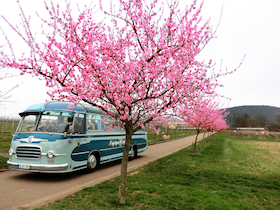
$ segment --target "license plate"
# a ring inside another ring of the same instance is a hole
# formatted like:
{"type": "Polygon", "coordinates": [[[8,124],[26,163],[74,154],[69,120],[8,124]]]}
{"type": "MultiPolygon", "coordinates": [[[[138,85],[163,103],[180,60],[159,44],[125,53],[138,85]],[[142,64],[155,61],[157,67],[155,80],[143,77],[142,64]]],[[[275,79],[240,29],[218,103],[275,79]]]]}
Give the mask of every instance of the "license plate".
{"type": "Polygon", "coordinates": [[[28,170],[32,167],[30,165],[26,164],[19,164],[18,167],[20,169],[24,169],[28,170]]]}

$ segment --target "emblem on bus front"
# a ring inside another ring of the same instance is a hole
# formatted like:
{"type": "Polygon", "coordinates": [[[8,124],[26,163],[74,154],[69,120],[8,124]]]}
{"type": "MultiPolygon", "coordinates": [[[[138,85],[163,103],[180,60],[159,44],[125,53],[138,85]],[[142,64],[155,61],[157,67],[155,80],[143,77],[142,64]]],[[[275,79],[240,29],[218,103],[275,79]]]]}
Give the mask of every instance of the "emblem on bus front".
{"type": "Polygon", "coordinates": [[[27,142],[31,143],[33,141],[34,137],[35,136],[29,136],[27,142]]]}

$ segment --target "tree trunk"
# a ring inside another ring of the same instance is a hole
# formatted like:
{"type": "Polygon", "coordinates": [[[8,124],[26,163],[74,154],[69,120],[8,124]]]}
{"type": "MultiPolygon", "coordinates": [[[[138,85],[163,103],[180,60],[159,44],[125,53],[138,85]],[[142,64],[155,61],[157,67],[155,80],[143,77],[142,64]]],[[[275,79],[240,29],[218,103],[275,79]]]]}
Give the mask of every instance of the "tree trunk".
{"type": "Polygon", "coordinates": [[[133,128],[132,123],[126,123],[125,127],[126,133],[126,138],[123,154],[121,165],[121,170],[119,186],[118,197],[116,203],[119,204],[125,204],[126,202],[126,193],[127,175],[128,157],[130,148],[131,140],[133,132],[133,128]]]}
{"type": "Polygon", "coordinates": [[[197,130],[197,133],[194,145],[193,152],[194,153],[195,153],[196,147],[198,136],[200,132],[201,131],[197,130]]]}
{"type": "Polygon", "coordinates": [[[204,139],[206,132],[206,130],[203,135],[202,146],[203,148],[204,144],[204,139]]]}

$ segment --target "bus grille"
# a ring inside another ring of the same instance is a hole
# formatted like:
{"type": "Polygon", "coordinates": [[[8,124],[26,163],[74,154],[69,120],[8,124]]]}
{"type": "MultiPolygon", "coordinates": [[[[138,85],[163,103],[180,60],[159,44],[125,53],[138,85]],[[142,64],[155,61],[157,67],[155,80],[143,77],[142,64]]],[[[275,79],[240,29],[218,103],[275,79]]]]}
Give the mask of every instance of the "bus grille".
{"type": "Polygon", "coordinates": [[[32,159],[39,159],[41,154],[41,148],[39,147],[20,146],[18,148],[17,146],[16,152],[16,156],[17,158],[32,159]]]}

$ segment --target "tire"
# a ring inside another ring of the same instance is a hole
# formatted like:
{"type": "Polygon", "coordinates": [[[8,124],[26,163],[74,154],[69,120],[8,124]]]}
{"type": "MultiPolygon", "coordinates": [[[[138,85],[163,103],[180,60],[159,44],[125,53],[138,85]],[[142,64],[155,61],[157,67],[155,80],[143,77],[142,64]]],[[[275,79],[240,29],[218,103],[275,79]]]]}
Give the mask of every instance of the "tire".
{"type": "Polygon", "coordinates": [[[89,172],[93,172],[99,164],[99,158],[96,153],[92,153],[88,156],[87,165],[87,171],[89,172]]]}
{"type": "Polygon", "coordinates": [[[137,146],[133,146],[132,150],[131,148],[130,160],[136,159],[137,157],[137,146]]]}

